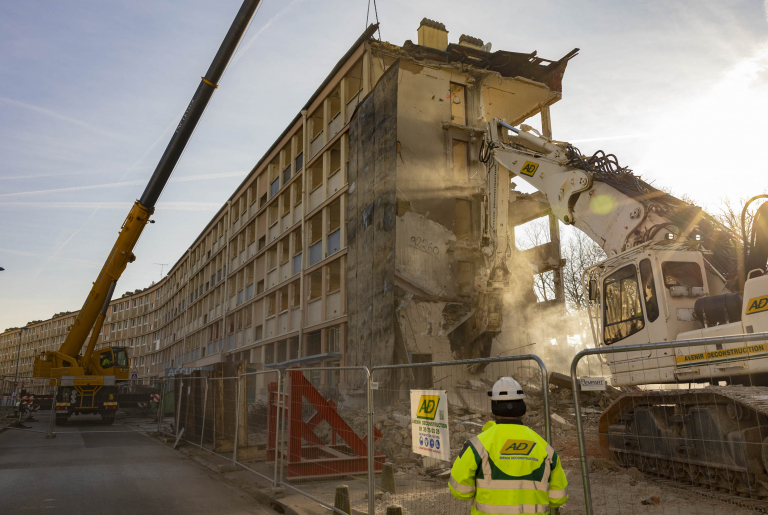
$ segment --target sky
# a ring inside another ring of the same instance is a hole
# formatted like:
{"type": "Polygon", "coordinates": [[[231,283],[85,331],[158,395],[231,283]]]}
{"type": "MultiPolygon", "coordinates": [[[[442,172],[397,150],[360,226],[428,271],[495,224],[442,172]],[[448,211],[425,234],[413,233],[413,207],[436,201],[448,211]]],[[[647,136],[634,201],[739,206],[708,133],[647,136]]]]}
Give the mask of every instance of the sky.
{"type": "MultiPolygon", "coordinates": [[[[108,253],[131,204],[138,198],[241,3],[237,0],[127,1],[0,2],[0,268],[0,330],[80,308],[108,253]]],[[[424,16],[445,23],[451,43],[464,33],[492,43],[493,50],[531,52],[555,61],[577,46],[581,51],[566,68],[562,100],[551,109],[554,138],[575,143],[585,154],[604,149],[651,183],[688,197],[712,213],[724,198],[746,198],[766,190],[765,166],[759,157],[768,145],[768,0],[690,1],[539,0],[535,2],[377,0],[381,39],[400,45],[407,39],[416,40],[418,24],[424,16]]],[[[138,256],[119,280],[117,294],[147,286],[161,277],[161,263],[173,265],[296,114],[375,14],[368,1],[264,0],[156,208],[155,224],[147,227],[134,252],[138,256]]]]}

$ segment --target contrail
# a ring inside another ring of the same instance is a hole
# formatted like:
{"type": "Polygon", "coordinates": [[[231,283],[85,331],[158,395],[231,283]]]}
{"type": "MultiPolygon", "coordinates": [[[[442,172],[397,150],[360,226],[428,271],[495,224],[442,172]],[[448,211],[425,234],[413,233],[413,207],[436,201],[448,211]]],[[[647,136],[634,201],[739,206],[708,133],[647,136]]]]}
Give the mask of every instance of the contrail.
{"type": "MultiPolygon", "coordinates": [[[[38,209],[116,209],[129,210],[133,204],[132,202],[80,202],[74,201],[72,202],[4,202],[0,203],[0,207],[26,207],[38,209]]],[[[156,208],[165,211],[216,211],[223,206],[218,203],[174,202],[157,202],[156,208]]]]}
{"type": "Polygon", "coordinates": [[[86,122],[60,114],[54,111],[2,96],[0,96],[0,101],[19,107],[34,111],[38,113],[70,123],[99,134],[123,141],[127,141],[127,138],[121,135],[104,129],[90,124],[86,122]]]}
{"type": "Polygon", "coordinates": [[[246,53],[259,36],[274,22],[283,16],[293,5],[302,0],[293,0],[284,8],[265,23],[246,43],[241,45],[231,60],[231,64],[234,64],[242,55],[246,53]]]}
{"type": "Polygon", "coordinates": [[[88,218],[83,225],[79,228],[57,249],[49,256],[43,264],[33,276],[33,281],[40,274],[51,260],[56,257],[59,252],[80,232],[95,215],[98,211],[98,209],[95,209],[88,218]]]}
{"type": "MultiPolygon", "coordinates": [[[[12,197],[26,195],[47,193],[79,191],[110,188],[117,188],[129,186],[146,185],[146,180],[136,180],[134,181],[129,181],[92,185],[71,187],[43,190],[37,190],[22,192],[0,194],[0,197],[12,197]]],[[[226,172],[217,174],[206,174],[176,177],[172,177],[168,182],[186,182],[233,177],[244,176],[249,172],[226,172]]]]}

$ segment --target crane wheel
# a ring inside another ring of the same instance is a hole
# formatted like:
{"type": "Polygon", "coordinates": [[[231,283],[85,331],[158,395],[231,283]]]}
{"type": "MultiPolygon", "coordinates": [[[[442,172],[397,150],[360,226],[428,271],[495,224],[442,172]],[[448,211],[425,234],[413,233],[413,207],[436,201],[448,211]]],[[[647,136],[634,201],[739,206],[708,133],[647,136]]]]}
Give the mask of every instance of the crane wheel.
{"type": "Polygon", "coordinates": [[[112,425],[114,422],[116,417],[113,413],[112,415],[102,415],[102,421],[104,425],[112,425]]]}

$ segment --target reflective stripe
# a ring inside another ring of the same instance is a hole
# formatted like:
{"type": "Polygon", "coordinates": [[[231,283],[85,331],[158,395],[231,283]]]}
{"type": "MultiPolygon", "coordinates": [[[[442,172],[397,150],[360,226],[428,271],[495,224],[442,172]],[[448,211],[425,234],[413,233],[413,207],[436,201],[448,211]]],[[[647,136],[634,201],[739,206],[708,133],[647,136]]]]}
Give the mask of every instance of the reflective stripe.
{"type": "Polygon", "coordinates": [[[548,493],[548,497],[551,499],[561,499],[565,497],[566,497],[566,490],[564,489],[562,490],[550,490],[548,493]]]}
{"type": "Polygon", "coordinates": [[[524,490],[547,491],[549,487],[549,483],[524,480],[509,480],[487,479],[477,479],[476,482],[478,488],[489,489],[514,490],[524,490]]]}
{"type": "Polygon", "coordinates": [[[476,480],[477,487],[487,489],[522,489],[542,491],[547,491],[549,488],[549,480],[551,472],[552,461],[555,451],[550,445],[546,445],[547,458],[545,460],[545,468],[541,481],[511,480],[506,480],[492,479],[492,471],[490,465],[488,452],[477,436],[470,438],[470,442],[478,453],[481,459],[482,467],[484,478],[476,480]]]}
{"type": "Polygon", "coordinates": [[[460,493],[471,493],[476,491],[476,486],[469,486],[458,483],[455,479],[451,476],[449,480],[449,483],[453,489],[460,493]]]}
{"type": "Polygon", "coordinates": [[[549,504],[530,504],[508,505],[496,505],[480,503],[476,501],[474,503],[474,507],[479,511],[490,514],[511,515],[518,515],[532,513],[548,513],[550,508],[549,504]]]}
{"type": "Polygon", "coordinates": [[[474,447],[481,459],[482,473],[483,471],[484,478],[490,480],[492,473],[489,461],[489,458],[487,450],[477,436],[473,436],[470,440],[471,445],[474,447]]]}

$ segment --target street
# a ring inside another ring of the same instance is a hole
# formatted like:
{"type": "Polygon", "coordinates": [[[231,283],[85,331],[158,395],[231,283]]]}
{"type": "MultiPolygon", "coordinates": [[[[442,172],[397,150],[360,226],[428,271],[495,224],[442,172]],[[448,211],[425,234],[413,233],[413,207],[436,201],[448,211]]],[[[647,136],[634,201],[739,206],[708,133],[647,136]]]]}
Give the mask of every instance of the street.
{"type": "Polygon", "coordinates": [[[10,430],[0,433],[0,496],[3,513],[110,514],[177,514],[190,515],[215,513],[225,515],[272,513],[241,491],[226,484],[214,473],[172,449],[141,433],[125,432],[130,428],[117,422],[112,426],[69,426],[54,439],[46,440],[47,418],[40,416],[40,422],[25,423],[37,432],[10,430]]]}

